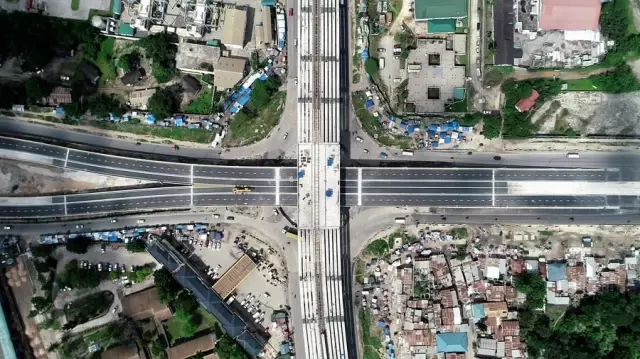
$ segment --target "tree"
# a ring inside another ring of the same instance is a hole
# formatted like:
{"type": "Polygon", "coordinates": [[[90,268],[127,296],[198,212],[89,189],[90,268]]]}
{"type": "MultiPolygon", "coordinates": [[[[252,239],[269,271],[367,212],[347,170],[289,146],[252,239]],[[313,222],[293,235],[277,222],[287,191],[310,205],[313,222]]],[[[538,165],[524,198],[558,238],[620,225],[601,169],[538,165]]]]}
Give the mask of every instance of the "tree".
{"type": "Polygon", "coordinates": [[[47,257],[45,260],[41,260],[35,259],[34,262],[33,262],[37,272],[42,273],[46,273],[50,271],[51,270],[55,270],[57,265],[57,260],[51,257],[47,257]]]}
{"type": "Polygon", "coordinates": [[[90,101],[88,107],[91,112],[91,116],[98,118],[104,118],[111,114],[115,116],[122,116],[125,112],[123,105],[118,99],[115,95],[109,94],[100,94],[90,101]]]}
{"type": "Polygon", "coordinates": [[[524,272],[515,278],[514,285],[517,291],[526,294],[526,299],[527,305],[532,309],[540,308],[544,305],[546,297],[546,285],[544,280],[539,276],[530,272],[524,272]]]}
{"type": "Polygon", "coordinates": [[[257,109],[261,109],[267,106],[271,101],[274,95],[278,90],[281,85],[281,81],[279,77],[273,75],[263,81],[259,80],[254,83],[253,90],[251,98],[251,105],[257,109]]]}
{"type": "Polygon", "coordinates": [[[185,291],[181,291],[178,295],[174,300],[173,305],[176,311],[181,311],[185,313],[193,313],[198,309],[199,305],[197,301],[193,295],[185,291]]]}
{"type": "Polygon", "coordinates": [[[130,72],[128,71],[134,70],[138,68],[140,63],[140,54],[136,51],[124,54],[119,57],[116,62],[116,66],[120,68],[125,72],[130,72]]]}
{"type": "Polygon", "coordinates": [[[245,359],[249,357],[244,350],[227,334],[224,334],[219,340],[216,344],[215,349],[214,349],[219,359],[245,359]]]}
{"type": "Polygon", "coordinates": [[[56,247],[52,245],[40,245],[32,247],[31,248],[31,252],[34,257],[39,258],[44,258],[48,257],[55,251],[56,247]]]}
{"type": "Polygon", "coordinates": [[[163,63],[167,60],[175,58],[176,48],[172,43],[178,42],[175,36],[167,33],[157,33],[159,34],[154,34],[139,40],[137,44],[145,50],[145,54],[147,58],[151,58],[154,62],[163,63]]]}
{"type": "Polygon", "coordinates": [[[372,58],[368,58],[365,62],[365,72],[370,75],[373,76],[378,73],[379,69],[379,65],[377,59],[372,58]]]}
{"type": "Polygon", "coordinates": [[[68,286],[72,288],[82,289],[87,288],[96,288],[100,283],[100,276],[99,272],[87,269],[79,268],[78,261],[75,259],[66,264],[58,280],[59,280],[61,286],[68,286]]]}
{"type": "Polygon", "coordinates": [[[135,253],[142,252],[146,251],[146,246],[144,241],[139,239],[135,239],[126,244],[125,246],[128,251],[135,253]]]}
{"type": "Polygon", "coordinates": [[[171,80],[176,74],[176,70],[173,64],[169,65],[158,62],[154,62],[152,65],[152,73],[154,77],[158,83],[165,83],[171,80]]]}
{"type": "Polygon", "coordinates": [[[34,296],[36,297],[31,298],[31,302],[34,308],[38,313],[42,313],[48,311],[51,307],[53,304],[53,302],[50,297],[34,296]]]}
{"type": "Polygon", "coordinates": [[[175,86],[171,87],[158,89],[149,99],[147,105],[148,110],[158,119],[163,119],[171,117],[172,114],[179,110],[179,101],[177,97],[177,90],[175,86]]]}
{"type": "Polygon", "coordinates": [[[168,303],[172,301],[178,294],[182,288],[179,283],[175,280],[171,274],[167,269],[163,267],[153,273],[155,286],[157,287],[159,297],[160,301],[164,303],[168,303]]]}
{"type": "Polygon", "coordinates": [[[88,247],[92,244],[92,240],[85,236],[79,236],[74,238],[70,238],[67,242],[66,247],[67,250],[74,253],[81,254],[87,253],[88,247]]]}
{"type": "Polygon", "coordinates": [[[109,278],[112,280],[117,280],[119,277],[119,273],[116,271],[113,271],[109,272],[109,278]]]}
{"type": "Polygon", "coordinates": [[[180,328],[180,332],[182,337],[189,338],[195,335],[197,331],[198,327],[196,323],[195,323],[191,320],[185,320],[187,321],[183,321],[180,328]]]}
{"type": "Polygon", "coordinates": [[[151,275],[153,271],[153,267],[149,264],[144,266],[133,272],[133,275],[132,280],[134,283],[138,283],[142,282],[151,275]]]}
{"type": "Polygon", "coordinates": [[[50,95],[53,87],[50,83],[43,79],[37,76],[32,76],[26,81],[25,86],[27,101],[29,104],[33,104],[42,102],[42,99],[50,95]]]}

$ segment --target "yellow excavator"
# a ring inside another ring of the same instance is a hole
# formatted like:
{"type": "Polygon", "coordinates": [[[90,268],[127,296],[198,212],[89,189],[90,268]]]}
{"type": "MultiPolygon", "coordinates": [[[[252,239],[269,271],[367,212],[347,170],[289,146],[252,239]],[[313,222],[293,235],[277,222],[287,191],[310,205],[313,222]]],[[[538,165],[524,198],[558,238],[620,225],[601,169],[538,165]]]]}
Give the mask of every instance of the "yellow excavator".
{"type": "Polygon", "coordinates": [[[247,186],[235,186],[233,189],[233,193],[236,194],[246,193],[251,192],[253,191],[253,187],[247,186]]]}

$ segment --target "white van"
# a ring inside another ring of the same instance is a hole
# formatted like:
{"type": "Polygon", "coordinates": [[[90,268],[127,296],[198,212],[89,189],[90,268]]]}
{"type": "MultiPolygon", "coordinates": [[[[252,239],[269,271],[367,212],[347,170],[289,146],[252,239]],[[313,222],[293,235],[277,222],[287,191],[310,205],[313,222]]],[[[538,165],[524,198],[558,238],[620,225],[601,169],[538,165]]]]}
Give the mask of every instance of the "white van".
{"type": "Polygon", "coordinates": [[[402,155],[407,156],[413,156],[414,154],[414,152],[409,150],[403,150],[402,155]]]}
{"type": "Polygon", "coordinates": [[[579,153],[568,153],[567,156],[568,159],[578,159],[580,158],[579,153]]]}
{"type": "Polygon", "coordinates": [[[403,217],[399,217],[395,218],[395,223],[400,224],[404,224],[406,223],[406,219],[403,217]]]}

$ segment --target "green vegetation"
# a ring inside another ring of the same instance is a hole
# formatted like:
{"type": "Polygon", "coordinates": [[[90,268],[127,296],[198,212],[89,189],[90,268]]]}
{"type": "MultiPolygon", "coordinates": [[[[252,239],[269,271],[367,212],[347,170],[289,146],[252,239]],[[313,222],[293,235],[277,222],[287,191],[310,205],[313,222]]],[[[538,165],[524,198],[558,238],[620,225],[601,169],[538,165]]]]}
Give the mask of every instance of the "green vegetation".
{"type": "Polygon", "coordinates": [[[96,66],[100,69],[101,75],[100,79],[101,83],[104,83],[115,80],[117,77],[115,65],[114,63],[113,52],[115,41],[115,39],[111,37],[104,37],[100,43],[99,50],[96,57],[92,57],[91,58],[89,54],[85,54],[85,57],[95,63],[96,66]]]}
{"type": "Polygon", "coordinates": [[[86,323],[91,320],[105,315],[109,310],[114,300],[114,294],[110,291],[101,291],[101,292],[90,294],[75,300],[64,307],[64,311],[67,321],[64,328],[72,328],[80,324],[86,323]]]}
{"type": "Polygon", "coordinates": [[[204,89],[196,99],[190,104],[183,109],[183,112],[190,114],[198,114],[207,115],[212,113],[213,109],[213,91],[209,89],[204,89]]]}
{"type": "Polygon", "coordinates": [[[359,316],[360,332],[362,336],[363,350],[363,359],[380,359],[381,356],[377,353],[383,348],[383,345],[379,331],[372,322],[372,314],[368,309],[362,308],[359,311],[359,316]]]}
{"type": "Polygon", "coordinates": [[[379,72],[379,68],[378,59],[376,58],[371,57],[366,60],[364,64],[365,72],[372,76],[374,76],[379,72]]]}
{"type": "Polygon", "coordinates": [[[90,269],[84,269],[79,267],[78,260],[74,259],[65,265],[63,270],[58,279],[61,287],[67,286],[71,288],[79,289],[92,288],[96,288],[100,283],[100,273],[90,269]]]}
{"type": "Polygon", "coordinates": [[[388,11],[390,11],[393,15],[393,21],[395,21],[399,15],[402,9],[403,4],[403,0],[392,0],[388,2],[388,11]]]}
{"type": "Polygon", "coordinates": [[[546,282],[539,276],[530,272],[525,272],[516,277],[514,283],[516,290],[525,294],[526,294],[526,303],[529,308],[533,310],[544,307],[546,296],[546,282]]]}
{"type": "Polygon", "coordinates": [[[229,132],[225,141],[227,146],[242,146],[251,144],[259,141],[265,138],[278,124],[283,113],[286,96],[286,92],[278,92],[273,95],[268,106],[257,112],[245,107],[230,120],[229,132]]]}
{"type": "Polygon", "coordinates": [[[152,74],[159,83],[166,83],[176,74],[175,65],[175,57],[177,50],[173,44],[178,42],[176,34],[159,33],[144,38],[136,43],[145,50],[146,57],[152,59],[152,74]]]}
{"type": "MultiPolygon", "coordinates": [[[[577,308],[571,308],[554,322],[548,315],[535,312],[523,311],[520,316],[521,335],[525,340],[530,357],[550,358],[557,359],[590,358],[598,359],[619,358],[631,359],[640,356],[640,335],[636,329],[640,324],[640,296],[632,294],[625,295],[616,291],[612,291],[585,297],[577,308]]],[[[562,307],[552,313],[557,316],[562,307]]]]}
{"type": "Polygon", "coordinates": [[[370,112],[366,109],[364,96],[355,92],[352,96],[352,102],[356,115],[360,121],[364,130],[379,142],[385,146],[402,148],[405,149],[409,149],[414,147],[410,139],[402,136],[396,136],[386,132],[383,128],[379,120],[370,112]]]}
{"type": "Polygon", "coordinates": [[[603,35],[609,39],[615,41],[615,48],[609,51],[604,60],[602,65],[609,66],[615,66],[622,65],[625,61],[637,58],[639,54],[640,44],[640,35],[634,32],[629,31],[633,26],[633,20],[629,10],[629,3],[626,1],[618,1],[614,2],[607,2],[602,4],[599,22],[603,35]]]}
{"type": "Polygon", "coordinates": [[[456,239],[468,239],[468,232],[467,228],[463,227],[459,227],[461,228],[455,228],[450,231],[451,235],[456,239]]]}
{"type": "Polygon", "coordinates": [[[231,336],[224,334],[216,344],[215,351],[219,359],[248,359],[249,357],[247,353],[235,342],[231,336]]]}
{"type": "Polygon", "coordinates": [[[496,138],[500,136],[501,126],[501,120],[499,117],[492,115],[486,115],[479,113],[474,113],[470,114],[467,114],[459,120],[460,126],[470,126],[472,127],[481,122],[483,123],[483,128],[482,135],[489,139],[496,138]]]}
{"type": "Polygon", "coordinates": [[[368,245],[365,250],[366,254],[377,257],[384,257],[389,254],[390,248],[388,240],[382,239],[376,239],[368,245]]]}
{"type": "Polygon", "coordinates": [[[171,117],[174,113],[178,111],[182,92],[180,86],[174,86],[163,88],[158,88],[154,94],[149,99],[147,105],[148,110],[159,120],[171,117]]]}
{"type": "Polygon", "coordinates": [[[128,242],[125,246],[127,250],[134,253],[147,251],[146,250],[146,246],[144,240],[139,239],[135,239],[128,242]]]}
{"type": "Polygon", "coordinates": [[[92,117],[99,119],[107,118],[111,114],[115,116],[122,116],[126,112],[122,103],[115,95],[111,94],[100,94],[89,101],[86,107],[90,112],[92,117]]]}
{"type": "Polygon", "coordinates": [[[250,103],[254,108],[256,110],[261,110],[265,108],[273,102],[273,97],[278,91],[282,83],[280,77],[273,75],[263,81],[259,80],[254,83],[253,87],[253,91],[251,95],[250,103]]]}
{"type": "Polygon", "coordinates": [[[417,298],[421,298],[428,299],[430,296],[431,287],[431,283],[429,282],[425,273],[420,272],[416,275],[414,279],[413,296],[417,298]]]}
{"type": "Polygon", "coordinates": [[[534,89],[539,93],[539,98],[535,101],[538,106],[550,98],[560,93],[562,84],[560,80],[552,79],[529,79],[531,80],[518,81],[508,80],[503,83],[502,88],[505,96],[504,115],[504,122],[502,136],[510,138],[524,138],[529,137],[537,131],[536,125],[529,120],[530,111],[535,111],[535,106],[528,112],[518,112],[515,107],[516,103],[521,99],[529,97],[534,89]]]}
{"type": "Polygon", "coordinates": [[[116,66],[121,69],[126,73],[138,67],[140,63],[140,53],[137,51],[133,51],[128,53],[126,53],[119,56],[116,62],[116,66]]]}
{"type": "Polygon", "coordinates": [[[71,0],[71,8],[73,11],[77,11],[79,8],[79,6],[80,0],[71,0]]]}
{"type": "Polygon", "coordinates": [[[468,105],[467,102],[467,98],[465,97],[464,99],[450,104],[445,104],[445,112],[467,112],[468,105]]]}
{"type": "Polygon", "coordinates": [[[408,58],[409,54],[410,48],[413,44],[414,40],[413,36],[407,32],[399,32],[394,35],[394,40],[401,45],[400,59],[404,61],[408,58]]]}
{"type": "Polygon", "coordinates": [[[41,258],[34,258],[33,262],[37,272],[40,273],[48,273],[53,270],[54,271],[55,271],[58,261],[52,257],[48,256],[50,257],[46,257],[43,261],[41,258]]]}
{"type": "Polygon", "coordinates": [[[203,308],[198,306],[194,311],[185,317],[186,314],[183,310],[177,311],[175,315],[164,323],[168,339],[171,345],[184,341],[200,333],[207,331],[211,331],[217,323],[216,319],[203,308]]]}
{"type": "Polygon", "coordinates": [[[55,252],[56,248],[56,246],[52,245],[39,245],[31,247],[31,253],[34,257],[39,258],[45,258],[49,256],[55,252]]]}
{"type": "Polygon", "coordinates": [[[27,103],[31,105],[37,103],[41,103],[43,98],[47,97],[51,92],[53,88],[53,85],[41,78],[37,76],[31,76],[25,84],[25,87],[27,103]]]}
{"type": "Polygon", "coordinates": [[[136,267],[133,272],[127,272],[127,277],[134,283],[139,283],[143,281],[149,277],[153,272],[153,270],[155,267],[155,263],[148,263],[143,266],[139,267],[136,267]]]}
{"type": "Polygon", "coordinates": [[[84,236],[80,236],[69,239],[66,244],[66,249],[73,253],[82,254],[87,253],[88,247],[92,244],[92,240],[88,237],[84,236]]]}
{"type": "Polygon", "coordinates": [[[601,74],[591,76],[583,79],[569,80],[567,82],[569,92],[570,91],[595,91],[617,93],[640,91],[640,84],[629,65],[624,64],[615,68],[613,71],[609,71],[601,74]]]}
{"type": "Polygon", "coordinates": [[[99,353],[89,353],[89,347],[94,344],[105,350],[125,343],[129,343],[132,339],[137,337],[136,329],[132,321],[121,320],[109,323],[109,324],[98,329],[75,336],[63,336],[59,342],[53,344],[50,349],[53,350],[57,349],[59,356],[63,359],[94,358],[99,357],[99,353]]]}
{"type": "Polygon", "coordinates": [[[544,236],[548,236],[546,237],[552,236],[554,232],[551,230],[543,230],[545,231],[540,231],[539,233],[544,236]]]}
{"type": "Polygon", "coordinates": [[[32,316],[32,317],[39,314],[48,312],[52,309],[53,305],[53,304],[52,298],[48,296],[47,297],[37,296],[31,298],[31,302],[34,309],[33,315],[29,315],[32,316]]]}

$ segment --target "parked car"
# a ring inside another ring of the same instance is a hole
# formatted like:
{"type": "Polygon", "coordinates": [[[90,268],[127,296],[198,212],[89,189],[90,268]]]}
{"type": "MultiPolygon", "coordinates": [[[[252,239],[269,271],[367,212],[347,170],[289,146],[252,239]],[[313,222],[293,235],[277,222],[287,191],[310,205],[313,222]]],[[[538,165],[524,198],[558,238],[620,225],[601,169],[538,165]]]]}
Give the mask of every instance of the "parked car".
{"type": "Polygon", "coordinates": [[[78,224],[74,227],[77,229],[81,229],[84,228],[84,225],[82,224],[78,224]]]}
{"type": "Polygon", "coordinates": [[[362,137],[358,136],[355,137],[357,138],[355,138],[357,142],[363,143],[364,141],[362,137]]]}
{"type": "Polygon", "coordinates": [[[289,16],[293,16],[293,12],[294,12],[293,8],[289,8],[289,16]]]}
{"type": "Polygon", "coordinates": [[[144,219],[138,219],[137,222],[137,224],[143,224],[147,221],[144,219]]]}
{"type": "Polygon", "coordinates": [[[13,227],[9,225],[5,225],[4,228],[6,230],[11,230],[12,228],[13,227]]]}
{"type": "Polygon", "coordinates": [[[387,159],[388,157],[388,156],[385,152],[381,152],[379,156],[381,160],[382,159],[387,159]]]}
{"type": "MultiPolygon", "coordinates": [[[[283,136],[283,140],[286,140],[288,136],[288,132],[286,132],[283,136]]],[[[296,85],[297,83],[297,77],[296,79],[296,85]]]]}
{"type": "Polygon", "coordinates": [[[117,223],[118,220],[114,218],[115,219],[111,219],[111,223],[117,223]]]}
{"type": "Polygon", "coordinates": [[[386,52],[386,48],[378,48],[377,51],[380,52],[386,52]]]}
{"type": "Polygon", "coordinates": [[[367,153],[368,155],[369,151],[368,149],[364,149],[363,151],[366,155],[367,153]]]}

